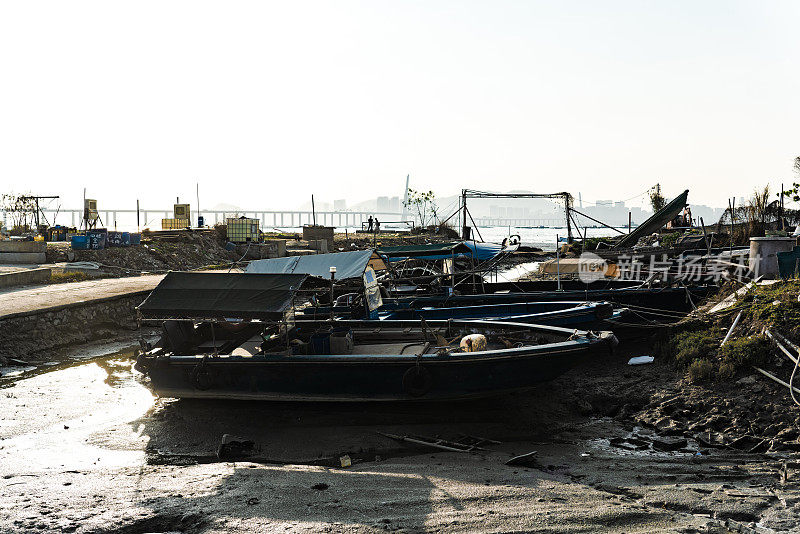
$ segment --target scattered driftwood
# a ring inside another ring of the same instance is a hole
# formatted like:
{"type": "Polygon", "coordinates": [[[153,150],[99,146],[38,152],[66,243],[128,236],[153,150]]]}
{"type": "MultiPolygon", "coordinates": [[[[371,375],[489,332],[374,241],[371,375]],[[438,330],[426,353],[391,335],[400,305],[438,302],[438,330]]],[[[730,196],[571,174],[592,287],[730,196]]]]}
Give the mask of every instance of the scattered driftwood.
{"type": "Polygon", "coordinates": [[[670,452],[680,450],[686,448],[689,442],[684,438],[664,436],[658,436],[651,438],[653,451],[670,452]]]}
{"type": "Polygon", "coordinates": [[[800,353],[800,347],[799,347],[780,333],[776,331],[773,335],[786,345],[792,348],[795,352],[800,353]]]}
{"type": "Polygon", "coordinates": [[[405,435],[402,436],[388,433],[378,432],[376,433],[397,441],[419,445],[452,452],[469,452],[481,450],[482,451],[487,450],[480,447],[475,443],[492,443],[500,443],[482,438],[477,438],[463,435],[464,438],[469,438],[461,441],[450,441],[438,438],[433,438],[421,436],[405,435]]]}
{"type": "Polygon", "coordinates": [[[760,276],[755,279],[733,293],[729,295],[710,309],[708,313],[713,314],[718,313],[733,306],[739,298],[745,295],[749,289],[759,282],[764,276],[760,276]]]}
{"type": "Polygon", "coordinates": [[[763,375],[772,380],[788,388],[792,388],[795,393],[800,393],[800,389],[789,385],[788,383],[778,378],[774,375],[768,372],[763,369],[754,366],[754,369],[763,375]]]}
{"type": "Polygon", "coordinates": [[[537,462],[535,458],[537,451],[532,451],[527,453],[520,455],[515,456],[505,462],[505,465],[514,466],[531,466],[536,464],[537,462]]]}
{"type": "Polygon", "coordinates": [[[487,438],[478,436],[474,436],[465,434],[459,434],[456,440],[456,442],[467,445],[473,445],[496,444],[501,444],[501,442],[487,438]]]}
{"type": "Polygon", "coordinates": [[[646,450],[650,448],[651,441],[637,436],[631,436],[627,437],[617,437],[609,439],[609,445],[626,450],[646,450]]]}
{"type": "Polygon", "coordinates": [[[774,335],[768,328],[764,332],[768,338],[771,339],[784,355],[786,355],[793,363],[798,364],[798,360],[795,356],[791,354],[778,337],[780,335],[774,335]]]}

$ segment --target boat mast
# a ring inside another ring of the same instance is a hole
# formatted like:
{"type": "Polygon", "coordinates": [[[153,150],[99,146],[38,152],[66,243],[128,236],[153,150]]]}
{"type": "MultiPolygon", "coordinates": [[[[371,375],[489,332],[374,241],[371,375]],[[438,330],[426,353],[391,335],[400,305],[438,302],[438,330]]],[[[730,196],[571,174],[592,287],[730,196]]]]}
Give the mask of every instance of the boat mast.
{"type": "Polygon", "coordinates": [[[409,186],[410,174],[408,174],[406,179],[403,204],[403,209],[401,217],[401,221],[404,222],[407,220],[408,214],[408,198],[409,186]]]}

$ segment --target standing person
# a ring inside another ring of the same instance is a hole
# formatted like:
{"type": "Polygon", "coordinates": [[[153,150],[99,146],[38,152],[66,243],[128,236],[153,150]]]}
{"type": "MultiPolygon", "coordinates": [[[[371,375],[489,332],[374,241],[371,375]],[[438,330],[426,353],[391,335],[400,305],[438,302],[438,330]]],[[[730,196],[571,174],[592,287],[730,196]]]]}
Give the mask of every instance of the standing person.
{"type": "Polygon", "coordinates": [[[367,222],[368,222],[368,232],[372,232],[373,228],[373,219],[372,215],[370,215],[367,222]]]}
{"type": "Polygon", "coordinates": [[[375,223],[375,232],[378,233],[380,232],[380,223],[377,217],[376,217],[374,221],[375,223]]]}

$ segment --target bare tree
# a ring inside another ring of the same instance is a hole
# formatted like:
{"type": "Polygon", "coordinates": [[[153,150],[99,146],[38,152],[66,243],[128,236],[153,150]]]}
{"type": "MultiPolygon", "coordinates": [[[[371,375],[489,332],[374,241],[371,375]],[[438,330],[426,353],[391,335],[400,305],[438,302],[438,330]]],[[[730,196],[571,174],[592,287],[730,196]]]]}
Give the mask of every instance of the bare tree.
{"type": "Polygon", "coordinates": [[[3,194],[0,198],[0,209],[6,212],[10,217],[11,225],[11,229],[21,233],[31,230],[34,223],[36,211],[36,205],[34,199],[29,195],[3,194]]]}
{"type": "Polygon", "coordinates": [[[438,215],[438,207],[435,201],[435,196],[432,191],[424,192],[416,191],[410,188],[408,190],[408,201],[403,203],[405,207],[414,211],[421,227],[425,227],[436,222],[438,215]]]}

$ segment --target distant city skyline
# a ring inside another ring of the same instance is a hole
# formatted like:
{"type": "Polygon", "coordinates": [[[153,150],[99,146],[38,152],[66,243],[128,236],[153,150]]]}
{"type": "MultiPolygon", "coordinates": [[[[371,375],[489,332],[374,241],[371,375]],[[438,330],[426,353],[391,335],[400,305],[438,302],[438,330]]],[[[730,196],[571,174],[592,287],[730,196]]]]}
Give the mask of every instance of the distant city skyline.
{"type": "Polygon", "coordinates": [[[385,0],[328,2],[241,1],[234,4],[179,0],[167,3],[69,2],[1,2],[0,8],[0,69],[4,73],[0,93],[0,192],[58,194],[65,209],[81,206],[83,191],[107,207],[170,206],[175,196],[195,202],[195,187],[199,182],[201,207],[225,202],[251,209],[296,208],[311,197],[356,203],[381,196],[400,196],[408,173],[414,190],[433,190],[439,198],[456,196],[462,188],[582,193],[584,201],[610,199],[628,202],[658,181],[668,197],[689,188],[691,202],[724,207],[728,196],[749,196],[755,187],[793,182],[792,161],[800,152],[799,3],[786,0],[768,2],[675,0],[671,2],[608,1],[390,2],[385,0]]]}

